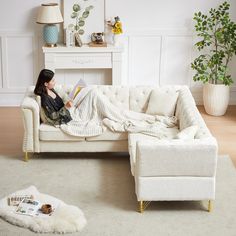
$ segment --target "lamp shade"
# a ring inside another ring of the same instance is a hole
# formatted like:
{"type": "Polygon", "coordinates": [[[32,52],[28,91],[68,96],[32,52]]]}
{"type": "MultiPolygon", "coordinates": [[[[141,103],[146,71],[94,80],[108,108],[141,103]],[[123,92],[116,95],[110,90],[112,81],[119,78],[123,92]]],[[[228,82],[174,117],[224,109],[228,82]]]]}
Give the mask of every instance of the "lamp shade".
{"type": "Polygon", "coordinates": [[[63,21],[63,20],[59,7],[57,3],[50,3],[48,4],[43,4],[41,5],[38,13],[37,20],[36,22],[40,24],[51,24],[62,23],[63,21]]]}

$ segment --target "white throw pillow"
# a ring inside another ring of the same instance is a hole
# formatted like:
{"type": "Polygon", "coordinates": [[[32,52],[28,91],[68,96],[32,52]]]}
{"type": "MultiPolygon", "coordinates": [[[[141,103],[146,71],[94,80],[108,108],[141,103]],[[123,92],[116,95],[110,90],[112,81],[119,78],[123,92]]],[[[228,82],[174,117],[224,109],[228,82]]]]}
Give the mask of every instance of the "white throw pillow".
{"type": "Polygon", "coordinates": [[[148,105],[148,107],[146,111],[147,114],[155,115],[170,116],[174,116],[174,115],[176,104],[178,97],[178,92],[175,90],[170,90],[164,91],[161,89],[154,89],[156,90],[152,90],[148,105]]]}
{"type": "Polygon", "coordinates": [[[194,125],[189,127],[188,127],[179,132],[175,137],[175,139],[191,140],[194,139],[196,134],[198,130],[198,126],[194,125]]]}

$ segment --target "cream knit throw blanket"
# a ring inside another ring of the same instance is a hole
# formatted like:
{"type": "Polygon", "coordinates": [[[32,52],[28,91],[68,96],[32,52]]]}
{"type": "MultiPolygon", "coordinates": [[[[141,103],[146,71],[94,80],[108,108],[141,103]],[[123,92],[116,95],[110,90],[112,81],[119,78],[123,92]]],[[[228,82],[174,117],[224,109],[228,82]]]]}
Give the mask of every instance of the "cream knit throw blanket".
{"type": "Polygon", "coordinates": [[[143,113],[120,109],[108,101],[106,97],[95,89],[92,89],[83,99],[78,107],[71,107],[70,112],[73,120],[67,124],[61,125],[61,129],[66,133],[75,136],[84,136],[82,137],[96,136],[102,134],[107,128],[115,132],[123,132],[142,133],[154,136],[161,139],[166,138],[172,136],[172,132],[170,128],[176,126],[177,121],[176,117],[171,117],[155,116],[143,113]]]}

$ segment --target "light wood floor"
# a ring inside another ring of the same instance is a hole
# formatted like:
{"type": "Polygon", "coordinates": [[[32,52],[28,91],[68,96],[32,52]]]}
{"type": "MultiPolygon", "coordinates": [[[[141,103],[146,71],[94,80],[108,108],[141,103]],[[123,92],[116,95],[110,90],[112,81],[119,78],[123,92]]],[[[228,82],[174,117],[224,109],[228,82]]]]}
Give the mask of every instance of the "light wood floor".
{"type": "Polygon", "coordinates": [[[198,108],[204,119],[213,136],[215,136],[218,142],[219,148],[219,154],[228,154],[231,158],[231,159],[234,163],[235,167],[236,165],[236,106],[229,106],[228,110],[224,116],[216,117],[208,115],[205,111],[203,106],[199,106],[198,108]]]}
{"type": "MultiPolygon", "coordinates": [[[[206,114],[203,106],[198,106],[199,109],[208,127],[214,136],[217,138],[219,146],[219,154],[229,154],[236,167],[236,106],[230,106],[225,116],[218,117],[214,117],[206,114]]],[[[23,155],[21,149],[22,151],[23,126],[20,108],[13,107],[15,108],[0,108],[0,154],[23,155]]]]}

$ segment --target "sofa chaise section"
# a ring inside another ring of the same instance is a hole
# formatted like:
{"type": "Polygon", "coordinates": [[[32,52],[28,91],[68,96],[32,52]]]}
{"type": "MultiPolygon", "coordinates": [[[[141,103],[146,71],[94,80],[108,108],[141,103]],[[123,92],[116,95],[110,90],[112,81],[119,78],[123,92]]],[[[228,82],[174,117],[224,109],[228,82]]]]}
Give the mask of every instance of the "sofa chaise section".
{"type": "Polygon", "coordinates": [[[135,189],[139,205],[139,211],[142,213],[150,201],[197,200],[208,200],[208,210],[211,211],[212,202],[215,198],[215,180],[217,164],[217,143],[215,139],[208,130],[200,114],[197,109],[189,89],[185,88],[180,91],[175,114],[178,118],[180,131],[190,126],[197,125],[199,128],[194,139],[153,140],[145,140],[137,139],[136,134],[130,135],[129,143],[135,143],[135,137],[137,141],[136,146],[135,157],[131,158],[133,169],[133,173],[135,180],[135,189]]]}

